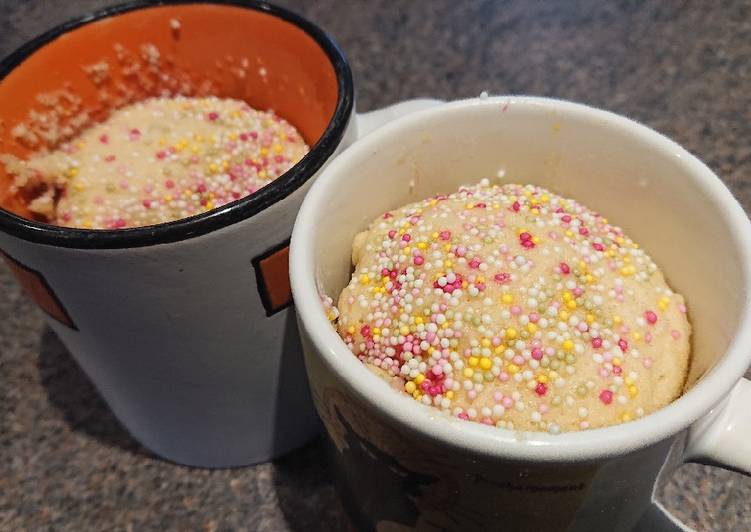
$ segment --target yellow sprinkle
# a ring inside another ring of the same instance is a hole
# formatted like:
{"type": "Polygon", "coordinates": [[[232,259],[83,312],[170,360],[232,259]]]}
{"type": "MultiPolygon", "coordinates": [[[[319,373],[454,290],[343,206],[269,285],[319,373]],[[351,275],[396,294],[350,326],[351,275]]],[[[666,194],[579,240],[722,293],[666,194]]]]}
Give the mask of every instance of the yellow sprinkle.
{"type": "Polygon", "coordinates": [[[214,174],[215,173],[218,171],[218,167],[216,164],[212,163],[209,165],[209,169],[210,173],[214,174]]]}
{"type": "Polygon", "coordinates": [[[453,399],[454,395],[454,391],[452,390],[450,390],[445,393],[446,398],[451,399],[449,400],[453,399]]]}
{"type": "Polygon", "coordinates": [[[214,208],[215,205],[213,201],[208,201],[206,205],[206,210],[210,210],[214,208]]]}
{"type": "Polygon", "coordinates": [[[261,148],[260,153],[263,157],[264,156],[268,155],[268,149],[266,148],[261,148]]]}
{"type": "Polygon", "coordinates": [[[565,233],[566,236],[569,237],[573,237],[574,233],[570,230],[566,230],[565,233]]]}
{"type": "Polygon", "coordinates": [[[620,366],[622,362],[619,357],[616,357],[612,359],[612,364],[616,366],[620,366]]]}
{"type": "Polygon", "coordinates": [[[74,184],[74,188],[78,191],[82,191],[85,188],[83,184],[79,182],[78,182],[74,184]]]}
{"type": "Polygon", "coordinates": [[[409,381],[405,383],[404,388],[407,393],[411,394],[416,390],[416,386],[414,382],[410,381],[409,381]]]}
{"type": "Polygon", "coordinates": [[[361,274],[359,278],[359,282],[364,285],[369,283],[370,281],[370,279],[368,275],[366,274],[361,274]]]}
{"type": "Polygon", "coordinates": [[[506,329],[506,337],[512,340],[516,338],[518,334],[517,331],[513,328],[510,328],[506,329]]]}
{"type": "Polygon", "coordinates": [[[407,336],[409,333],[409,327],[405,325],[401,326],[399,331],[402,336],[407,336]]]}
{"type": "Polygon", "coordinates": [[[622,319],[619,315],[615,315],[614,317],[613,315],[613,321],[615,324],[619,324],[622,323],[622,319]]]}
{"type": "Polygon", "coordinates": [[[549,196],[546,194],[545,194],[540,197],[542,203],[545,203],[549,201],[549,196]]]}
{"type": "Polygon", "coordinates": [[[432,355],[435,350],[435,348],[431,346],[430,346],[427,351],[429,355],[432,355]]]}
{"type": "Polygon", "coordinates": [[[164,199],[167,202],[171,202],[173,199],[174,198],[170,195],[166,195],[165,194],[164,199]]]}
{"type": "Polygon", "coordinates": [[[573,310],[577,308],[577,303],[573,300],[571,300],[567,302],[566,305],[568,309],[573,310]]]}
{"type": "Polygon", "coordinates": [[[585,278],[588,284],[590,284],[594,281],[594,277],[590,274],[587,274],[585,278]]]}
{"type": "Polygon", "coordinates": [[[504,345],[500,345],[496,347],[495,346],[494,353],[497,355],[501,355],[505,349],[505,347],[504,345]]]}
{"type": "Polygon", "coordinates": [[[417,245],[418,249],[424,250],[427,249],[428,246],[427,243],[423,242],[419,242],[417,245]]]}
{"type": "Polygon", "coordinates": [[[546,375],[542,374],[537,376],[537,381],[541,383],[546,383],[548,382],[548,378],[546,375]]]}
{"type": "Polygon", "coordinates": [[[453,262],[449,260],[448,260],[443,263],[447,266],[445,267],[451,268],[453,266],[453,262]]]}
{"type": "Polygon", "coordinates": [[[483,370],[487,370],[491,369],[492,365],[492,363],[491,359],[486,357],[482,357],[480,360],[480,366],[483,370]]]}
{"type": "Polygon", "coordinates": [[[282,146],[279,144],[274,144],[273,147],[274,152],[278,154],[280,154],[282,151],[282,146]]]}
{"type": "Polygon", "coordinates": [[[501,299],[503,303],[507,304],[511,304],[513,301],[513,297],[511,294],[507,293],[506,293],[502,295],[501,299]]]}
{"type": "Polygon", "coordinates": [[[622,421],[625,422],[631,421],[632,418],[630,414],[628,413],[624,413],[621,418],[622,418],[622,421]]]}
{"type": "Polygon", "coordinates": [[[415,318],[415,322],[417,325],[425,323],[423,317],[419,316],[415,318]]]}
{"type": "Polygon", "coordinates": [[[486,348],[491,346],[491,341],[487,338],[483,338],[481,341],[481,345],[486,348]]]}
{"type": "Polygon", "coordinates": [[[422,396],[422,395],[419,390],[415,390],[412,394],[413,398],[417,399],[419,400],[422,396]]]}
{"type": "Polygon", "coordinates": [[[414,382],[418,385],[420,385],[425,379],[425,375],[421,374],[423,373],[418,373],[414,380],[414,382]]]}
{"type": "Polygon", "coordinates": [[[89,220],[85,220],[83,224],[84,228],[91,229],[93,226],[92,222],[89,220]]]}
{"type": "Polygon", "coordinates": [[[512,374],[516,374],[521,369],[515,364],[511,363],[507,365],[507,370],[512,374]]]}
{"type": "Polygon", "coordinates": [[[527,324],[527,328],[528,332],[534,334],[537,330],[537,325],[531,322],[527,324]]]}
{"type": "Polygon", "coordinates": [[[451,247],[451,245],[449,244],[445,244],[443,247],[444,251],[446,252],[450,251],[451,247]]]}
{"type": "Polygon", "coordinates": [[[439,235],[439,233],[438,232],[434,232],[431,234],[431,238],[434,240],[438,239],[439,235]]]}
{"type": "Polygon", "coordinates": [[[637,341],[641,339],[641,335],[638,331],[634,331],[632,334],[633,339],[637,341]]]}
{"type": "Polygon", "coordinates": [[[567,311],[563,310],[561,310],[558,315],[562,320],[566,320],[569,318],[569,314],[567,311]]]}
{"type": "Polygon", "coordinates": [[[470,378],[474,375],[474,371],[470,368],[464,368],[463,373],[464,377],[469,378],[470,378]]]}
{"type": "Polygon", "coordinates": [[[381,329],[377,327],[374,327],[372,331],[374,335],[380,335],[381,333],[381,329]]]}
{"type": "Polygon", "coordinates": [[[355,327],[351,325],[351,326],[348,327],[347,332],[350,334],[354,334],[356,329],[355,328],[355,327]]]}
{"type": "MultiPolygon", "coordinates": [[[[535,235],[532,239],[533,243],[538,244],[540,243],[540,238],[536,236],[535,235]]],[[[535,210],[537,209],[533,209],[533,212],[537,211],[535,210]]]]}
{"type": "Polygon", "coordinates": [[[410,253],[411,251],[411,247],[409,246],[405,246],[405,248],[403,248],[403,252],[405,255],[410,253]]]}
{"type": "Polygon", "coordinates": [[[592,313],[586,315],[586,321],[591,324],[592,323],[594,322],[595,318],[595,317],[592,313]]]}
{"type": "Polygon", "coordinates": [[[233,132],[229,134],[228,137],[231,141],[236,141],[238,137],[238,135],[234,132],[233,132]]]}
{"type": "Polygon", "coordinates": [[[571,294],[572,293],[567,291],[562,294],[562,300],[566,302],[571,300],[572,298],[573,300],[573,295],[571,294]]]}
{"type": "Polygon", "coordinates": [[[473,367],[475,367],[478,365],[479,361],[479,359],[478,358],[474,356],[470,356],[468,360],[469,365],[473,367]]]}
{"type": "Polygon", "coordinates": [[[563,350],[569,352],[573,350],[574,346],[574,342],[570,340],[565,340],[562,345],[563,350]]]}

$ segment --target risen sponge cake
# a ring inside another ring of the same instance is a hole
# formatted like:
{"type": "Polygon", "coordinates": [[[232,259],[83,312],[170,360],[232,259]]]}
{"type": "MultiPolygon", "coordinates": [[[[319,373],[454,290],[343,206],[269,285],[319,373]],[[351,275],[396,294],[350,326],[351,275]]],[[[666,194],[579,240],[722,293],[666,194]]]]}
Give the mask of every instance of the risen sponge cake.
{"type": "Polygon", "coordinates": [[[486,180],[447,196],[438,196],[383,214],[355,239],[352,256],[356,271],[338,301],[338,331],[351,350],[372,370],[415,399],[461,418],[512,429],[555,433],[607,426],[632,420],[667,405],[681,394],[688,368],[690,327],[683,298],[671,290],[661,272],[649,256],[617,227],[580,204],[533,185],[492,185],[486,180]]]}

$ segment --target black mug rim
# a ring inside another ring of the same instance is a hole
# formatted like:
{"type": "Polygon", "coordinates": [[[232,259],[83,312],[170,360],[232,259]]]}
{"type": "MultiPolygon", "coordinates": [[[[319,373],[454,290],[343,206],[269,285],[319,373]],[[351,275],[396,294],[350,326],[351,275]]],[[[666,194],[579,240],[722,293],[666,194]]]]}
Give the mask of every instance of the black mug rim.
{"type": "Polygon", "coordinates": [[[116,249],[141,247],[176,242],[203,235],[252,217],[277,202],[289,196],[317,172],[335,151],[341,142],[353,111],[354,103],[354,90],[351,70],[345,55],[333,39],[316,25],[296,13],[261,0],[167,0],[149,1],[137,0],[132,2],[108,7],[65,22],[30,40],[0,61],[0,81],[35,52],[61,35],[93,22],[132,11],[166,5],[187,4],[206,4],[227,5],[265,12],[295,25],[306,33],[318,44],[329,59],[336,75],[338,94],[334,114],[322,135],[305,156],[286,172],[256,192],[208,212],[160,224],[116,230],[67,228],[23,218],[0,207],[0,231],[29,242],[60,247],[84,249],[116,249]]]}

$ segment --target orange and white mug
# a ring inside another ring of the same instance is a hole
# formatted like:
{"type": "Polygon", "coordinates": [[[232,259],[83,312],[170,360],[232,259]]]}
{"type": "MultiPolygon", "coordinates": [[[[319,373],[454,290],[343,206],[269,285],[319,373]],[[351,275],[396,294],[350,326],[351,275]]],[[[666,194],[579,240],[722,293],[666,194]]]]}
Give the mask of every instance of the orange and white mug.
{"type": "Polygon", "coordinates": [[[118,230],[88,230],[57,227],[35,220],[21,197],[11,191],[11,178],[0,169],[0,251],[16,277],[47,314],[48,321],[120,420],[136,439],[159,456],[184,464],[214,467],[245,465],[269,459],[302,444],[316,434],[319,425],[309,397],[291,303],[287,266],[287,244],[301,200],[320,169],[353,140],[391,118],[433,103],[414,101],[360,116],[354,113],[354,92],[350,67],[336,44],[319,27],[289,11],[256,1],[132,3],[104,10],[61,25],[24,45],[0,63],[0,152],[26,157],[31,151],[12,130],[33,112],[45,113],[42,95],[65,91],[81,101],[79,111],[103,119],[113,102],[101,100],[102,89],[130,100],[174,91],[178,82],[187,81],[216,96],[239,98],[260,109],[271,109],[295,125],[311,148],[306,156],[282,176],[254,194],[201,215],[149,227],[118,230]],[[127,73],[120,58],[126,53],[137,60],[144,45],[160,50],[159,75],[127,73]],[[92,79],[84,66],[107,63],[108,79],[92,79]]]}

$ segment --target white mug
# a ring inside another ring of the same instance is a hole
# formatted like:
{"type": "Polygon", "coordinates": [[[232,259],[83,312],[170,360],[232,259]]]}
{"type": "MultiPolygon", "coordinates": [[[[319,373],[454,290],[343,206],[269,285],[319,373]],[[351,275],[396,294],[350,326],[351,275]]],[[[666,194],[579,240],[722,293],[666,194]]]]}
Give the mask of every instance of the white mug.
{"type": "Polygon", "coordinates": [[[586,530],[675,529],[683,527],[654,500],[654,488],[686,460],[713,463],[747,473],[751,472],[751,416],[746,415],[751,387],[743,377],[751,359],[751,226],[742,208],[713,172],[679,145],[650,129],[621,116],[582,105],[549,99],[525,97],[489,97],[444,104],[395,121],[354,144],[324,169],[303,203],[292,234],[290,273],[312,396],[332,443],[335,470],[343,496],[362,530],[586,530]],[[539,184],[600,211],[646,248],[676,290],[685,295],[693,328],[692,359],[686,393],[665,408],[635,421],[605,428],[556,435],[508,430],[455,419],[393,390],[387,383],[370,372],[348,349],[329,322],[319,297],[324,294],[336,299],[350,278],[352,238],[382,212],[495,175],[501,168],[513,181],[539,184]]]}
{"type": "MultiPolygon", "coordinates": [[[[394,116],[432,104],[429,100],[408,102],[380,111],[356,116],[351,72],[342,52],[322,30],[291,12],[260,2],[169,2],[164,5],[132,4],[102,11],[62,25],[30,42],[0,63],[0,117],[11,126],[40,105],[37,96],[60,88],[64,84],[96,112],[96,89],[82,67],[108,61],[111,81],[130,82],[118,72],[115,44],[138,59],[141,45],[156,45],[164,61],[157,74],[200,76],[214,68],[214,61],[227,61],[210,80],[220,95],[246,99],[254,106],[273,109],[298,127],[312,150],[289,171],[253,195],[201,215],[156,226],[123,230],[86,230],[61,228],[34,221],[10,192],[10,178],[0,170],[0,255],[47,314],[47,320],[129,432],[148,449],[171,461],[195,466],[222,467],[244,465],[268,460],[307,442],[320,428],[309,397],[291,304],[287,267],[287,244],[299,205],[318,171],[346,145],[394,116]]],[[[28,154],[28,150],[7,134],[0,142],[0,153],[28,154]]]]}

